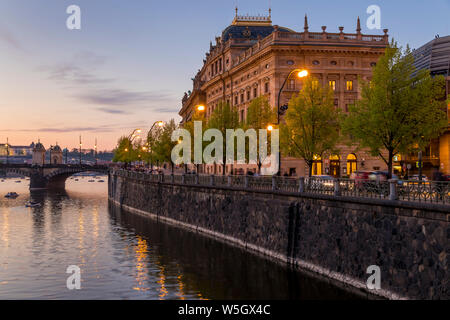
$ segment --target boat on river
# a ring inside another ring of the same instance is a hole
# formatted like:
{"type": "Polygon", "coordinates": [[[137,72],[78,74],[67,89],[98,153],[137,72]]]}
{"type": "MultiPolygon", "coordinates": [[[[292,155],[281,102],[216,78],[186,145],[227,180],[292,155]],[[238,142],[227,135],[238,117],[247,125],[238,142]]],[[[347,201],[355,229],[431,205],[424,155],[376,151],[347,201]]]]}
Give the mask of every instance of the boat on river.
{"type": "Polygon", "coordinates": [[[18,197],[20,195],[15,192],[10,192],[6,194],[5,197],[6,198],[14,199],[18,197]]]}
{"type": "Polygon", "coordinates": [[[38,202],[33,202],[31,201],[29,202],[24,206],[29,207],[40,207],[42,204],[38,202]]]}

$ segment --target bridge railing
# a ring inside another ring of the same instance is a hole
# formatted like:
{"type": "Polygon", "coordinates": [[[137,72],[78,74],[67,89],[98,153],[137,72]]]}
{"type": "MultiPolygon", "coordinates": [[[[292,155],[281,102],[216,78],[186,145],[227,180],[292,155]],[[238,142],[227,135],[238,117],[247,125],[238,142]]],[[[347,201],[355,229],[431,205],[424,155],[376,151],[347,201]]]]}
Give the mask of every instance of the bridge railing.
{"type": "Polygon", "coordinates": [[[365,180],[357,180],[337,178],[318,178],[314,177],[308,178],[301,177],[299,178],[272,176],[214,175],[201,175],[189,174],[175,175],[153,174],[123,170],[114,170],[113,174],[135,179],[153,182],[192,185],[226,187],[258,191],[285,192],[297,194],[319,194],[343,197],[366,198],[373,198],[389,200],[408,201],[432,203],[450,205],[450,182],[434,181],[400,181],[395,179],[387,181],[365,180]]]}

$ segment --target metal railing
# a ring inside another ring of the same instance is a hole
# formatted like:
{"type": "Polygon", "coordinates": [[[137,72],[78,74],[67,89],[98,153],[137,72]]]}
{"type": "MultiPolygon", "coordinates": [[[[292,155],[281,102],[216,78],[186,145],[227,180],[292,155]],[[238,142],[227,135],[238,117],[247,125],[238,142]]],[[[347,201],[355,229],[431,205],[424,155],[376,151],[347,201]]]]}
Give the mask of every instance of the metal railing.
{"type": "Polygon", "coordinates": [[[384,181],[334,178],[319,178],[315,177],[307,178],[299,178],[272,176],[224,175],[199,175],[191,174],[175,175],[153,174],[123,170],[115,170],[113,174],[135,179],[154,182],[206,186],[228,187],[259,191],[272,191],[287,192],[297,194],[318,194],[359,198],[373,198],[380,199],[434,203],[450,205],[450,182],[424,181],[408,181],[394,180],[384,181]]]}

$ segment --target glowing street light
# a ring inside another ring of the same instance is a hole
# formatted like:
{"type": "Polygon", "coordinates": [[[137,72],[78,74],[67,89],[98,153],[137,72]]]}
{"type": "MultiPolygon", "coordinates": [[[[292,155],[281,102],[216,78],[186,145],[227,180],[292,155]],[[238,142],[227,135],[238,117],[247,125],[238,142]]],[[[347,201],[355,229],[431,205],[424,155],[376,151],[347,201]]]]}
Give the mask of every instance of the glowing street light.
{"type": "MultiPolygon", "coordinates": [[[[308,76],[309,72],[305,69],[297,69],[299,68],[292,70],[286,78],[281,87],[278,93],[277,106],[277,125],[281,124],[280,123],[280,100],[282,91],[288,80],[291,76],[292,74],[297,73],[298,78],[304,78],[308,76]]],[[[281,174],[281,153],[279,150],[278,163],[278,171],[277,175],[280,176],[281,174]]]]}
{"type": "Polygon", "coordinates": [[[267,130],[269,131],[271,131],[275,128],[271,125],[268,125],[267,130]]]}
{"type": "Polygon", "coordinates": [[[197,109],[199,112],[204,112],[206,109],[207,108],[203,105],[199,105],[198,104],[197,109]]]}

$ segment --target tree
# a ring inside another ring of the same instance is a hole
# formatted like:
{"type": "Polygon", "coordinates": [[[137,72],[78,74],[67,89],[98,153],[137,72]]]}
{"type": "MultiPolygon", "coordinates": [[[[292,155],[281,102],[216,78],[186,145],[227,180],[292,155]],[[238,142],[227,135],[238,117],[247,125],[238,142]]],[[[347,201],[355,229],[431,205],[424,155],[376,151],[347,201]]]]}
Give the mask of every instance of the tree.
{"type": "Polygon", "coordinates": [[[161,136],[163,131],[163,127],[161,126],[155,126],[148,132],[147,137],[147,143],[146,148],[148,148],[147,151],[145,158],[151,165],[151,169],[153,169],[153,163],[157,162],[158,161],[158,157],[157,150],[155,150],[156,147],[161,136]]]}
{"type": "Polygon", "coordinates": [[[281,147],[283,151],[292,156],[304,159],[309,169],[309,176],[312,177],[312,167],[316,156],[321,155],[326,151],[330,151],[334,149],[337,143],[339,135],[339,111],[334,105],[334,94],[330,87],[323,87],[313,78],[309,77],[304,80],[302,89],[298,94],[294,94],[292,98],[289,102],[289,107],[285,117],[285,124],[281,124],[281,147]]]}
{"type": "MultiPolygon", "coordinates": [[[[267,129],[269,125],[275,124],[277,117],[276,110],[270,106],[268,99],[264,96],[260,96],[252,100],[247,110],[247,116],[245,124],[245,129],[253,129],[257,131],[260,129],[267,129]]],[[[266,159],[261,159],[261,152],[258,152],[259,156],[257,158],[258,173],[261,174],[261,168],[262,164],[266,159]]],[[[267,154],[270,154],[270,136],[268,136],[267,143],[267,154]]],[[[258,148],[260,144],[260,137],[257,133],[257,142],[258,148]]]]}
{"type": "Polygon", "coordinates": [[[172,150],[178,142],[176,141],[172,141],[172,133],[178,128],[173,118],[163,127],[160,135],[154,144],[153,150],[155,153],[155,158],[162,163],[171,163],[171,170],[173,174],[174,168],[174,164],[171,157],[172,150]]]}
{"type": "MultiPolygon", "coordinates": [[[[230,104],[224,102],[220,102],[218,106],[214,110],[206,126],[210,129],[216,129],[220,131],[222,135],[222,137],[226,137],[226,129],[235,129],[239,127],[239,118],[237,110],[230,106],[230,104]]],[[[226,163],[226,139],[223,139],[223,147],[222,145],[223,154],[222,161],[223,175],[225,175],[226,163]]]]}
{"type": "MultiPolygon", "coordinates": [[[[201,131],[202,139],[202,147],[201,151],[203,155],[203,150],[206,144],[203,140],[203,134],[204,132],[207,128],[207,121],[205,116],[204,111],[200,111],[196,110],[195,111],[190,121],[186,122],[183,126],[183,128],[187,130],[190,134],[191,138],[191,154],[190,156],[192,164],[194,161],[194,135],[195,137],[194,130],[194,122],[198,121],[203,123],[202,124],[202,133],[201,131]]],[[[198,164],[196,165],[197,171],[198,174],[198,164]]],[[[185,169],[187,169],[186,164],[185,165],[185,169]]]]}
{"type": "Polygon", "coordinates": [[[127,164],[132,162],[136,160],[137,158],[137,151],[128,137],[124,136],[120,137],[122,138],[119,138],[117,146],[114,152],[113,162],[122,162],[127,164]]]}
{"type": "Polygon", "coordinates": [[[414,148],[421,150],[428,145],[431,139],[438,136],[447,123],[444,111],[444,81],[443,77],[432,78],[427,70],[416,71],[413,64],[414,59],[409,48],[404,51],[393,42],[387,48],[384,56],[380,58],[373,72],[372,82],[361,81],[362,88],[361,99],[356,102],[354,106],[350,106],[348,115],[343,116],[342,123],[343,132],[351,136],[353,141],[358,142],[361,147],[367,147],[373,155],[381,157],[388,166],[388,177],[392,178],[393,160],[394,156],[401,153],[406,153],[414,148]],[[387,150],[387,157],[382,153],[387,150]]]}

